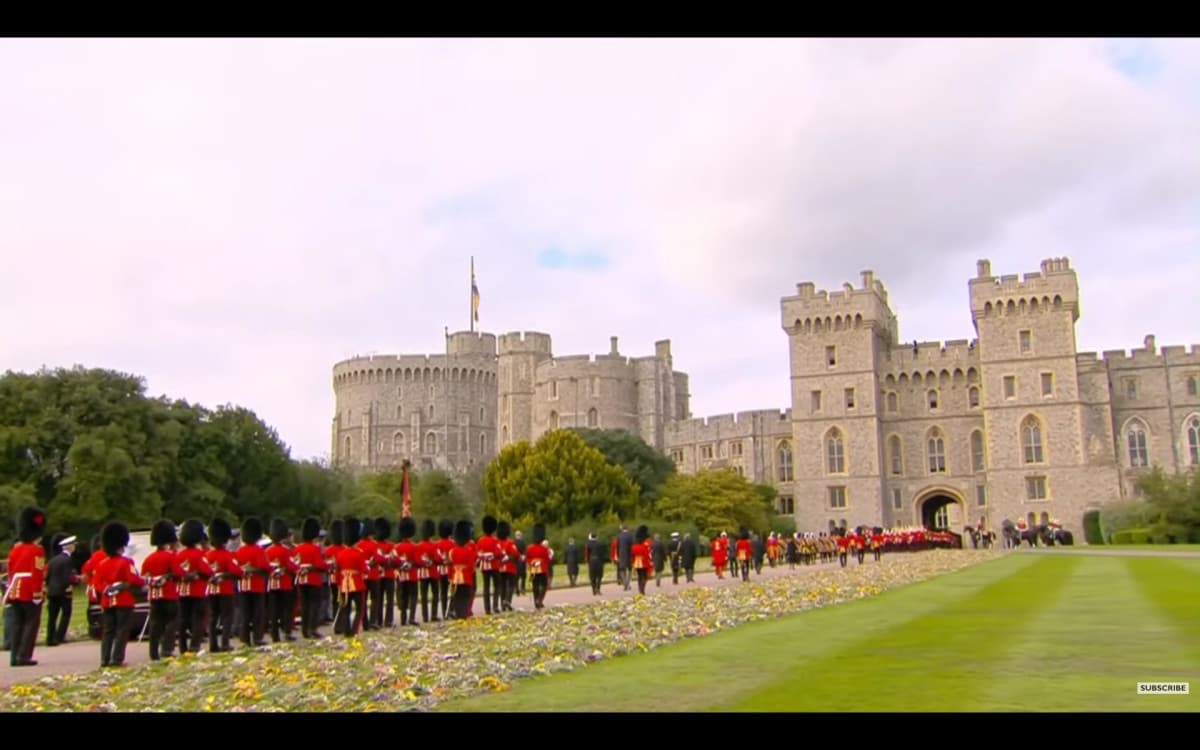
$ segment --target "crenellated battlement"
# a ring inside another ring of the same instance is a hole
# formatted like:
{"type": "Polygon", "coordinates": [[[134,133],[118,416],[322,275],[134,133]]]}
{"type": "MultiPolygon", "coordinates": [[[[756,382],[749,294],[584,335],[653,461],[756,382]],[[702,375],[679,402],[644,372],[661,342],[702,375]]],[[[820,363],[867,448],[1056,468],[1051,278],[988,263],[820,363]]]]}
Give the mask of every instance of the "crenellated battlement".
{"type": "Polygon", "coordinates": [[[495,334],[469,331],[460,331],[448,335],[447,347],[449,354],[458,356],[475,355],[489,357],[497,356],[497,338],[495,334]]]}
{"type": "Polygon", "coordinates": [[[1200,366],[1200,345],[1193,345],[1189,348],[1183,345],[1165,346],[1159,352],[1154,335],[1146,335],[1143,348],[1130,350],[1104,350],[1102,357],[1107,366],[1113,369],[1133,369],[1147,367],[1178,366],[1200,366]]]}
{"type": "Polygon", "coordinates": [[[668,431],[676,434],[694,431],[704,432],[709,431],[727,431],[732,437],[736,431],[747,431],[752,429],[756,419],[761,419],[766,426],[775,423],[781,425],[780,430],[786,432],[790,430],[791,410],[768,409],[747,411],[700,417],[676,421],[668,427],[668,431]]]}
{"type": "Polygon", "coordinates": [[[335,391],[343,387],[400,384],[407,382],[478,382],[486,384],[494,382],[496,371],[495,362],[486,356],[472,355],[464,356],[440,354],[402,355],[369,355],[356,357],[337,363],[333,369],[333,379],[335,391]]]}
{"type": "Polygon", "coordinates": [[[552,351],[551,338],[549,334],[538,332],[525,331],[521,332],[511,332],[498,336],[498,351],[499,355],[526,353],[534,353],[550,355],[552,351]]]}
{"type": "Polygon", "coordinates": [[[929,341],[893,347],[886,353],[882,370],[896,374],[904,372],[955,366],[964,367],[978,366],[979,362],[978,341],[961,339],[942,342],[936,341],[929,341]]]}
{"type": "Polygon", "coordinates": [[[1038,314],[1066,309],[1072,313],[1074,321],[1079,318],[1079,297],[1077,277],[1067,258],[1050,258],[1042,261],[1040,272],[992,276],[990,260],[980,260],[977,264],[977,276],[969,281],[969,288],[973,320],[994,316],[1038,314]]]}
{"type": "Polygon", "coordinates": [[[781,300],[782,324],[784,329],[791,333],[802,333],[823,332],[892,321],[893,316],[888,304],[886,290],[881,282],[875,279],[873,270],[862,271],[862,284],[857,288],[847,281],[839,291],[817,290],[814,282],[804,282],[797,284],[797,295],[785,297],[781,300]]]}

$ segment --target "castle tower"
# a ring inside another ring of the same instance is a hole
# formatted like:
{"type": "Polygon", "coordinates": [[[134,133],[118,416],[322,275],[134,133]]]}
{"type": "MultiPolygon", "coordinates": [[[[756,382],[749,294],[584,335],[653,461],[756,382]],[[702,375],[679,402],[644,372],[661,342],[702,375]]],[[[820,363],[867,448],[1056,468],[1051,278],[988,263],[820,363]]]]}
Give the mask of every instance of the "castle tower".
{"type": "Polygon", "coordinates": [[[533,440],[535,378],[538,365],[550,359],[552,355],[551,338],[548,334],[535,332],[512,332],[499,336],[498,351],[499,399],[497,421],[499,427],[498,450],[516,442],[533,440]]]}
{"type": "Polygon", "coordinates": [[[792,390],[792,439],[778,439],[770,454],[773,475],[777,482],[794,481],[796,522],[800,529],[822,529],[845,520],[848,525],[880,524],[882,503],[881,450],[877,374],[877,361],[897,339],[896,320],[888,305],[886,291],[871,271],[863,271],[861,289],[847,283],[840,292],[816,291],[813,282],[799,283],[797,295],[781,299],[782,325],[788,336],[792,390]]]}
{"type": "Polygon", "coordinates": [[[979,260],[976,277],[969,282],[972,317],[979,339],[989,506],[994,525],[1004,518],[1040,521],[1056,518],[1078,519],[1087,508],[1108,500],[1117,481],[1111,447],[1102,436],[1111,434],[1111,410],[1100,368],[1077,368],[1075,325],[1080,315],[1077,277],[1066,258],[1042,260],[1040,272],[993,277],[989,260],[979,260]]]}

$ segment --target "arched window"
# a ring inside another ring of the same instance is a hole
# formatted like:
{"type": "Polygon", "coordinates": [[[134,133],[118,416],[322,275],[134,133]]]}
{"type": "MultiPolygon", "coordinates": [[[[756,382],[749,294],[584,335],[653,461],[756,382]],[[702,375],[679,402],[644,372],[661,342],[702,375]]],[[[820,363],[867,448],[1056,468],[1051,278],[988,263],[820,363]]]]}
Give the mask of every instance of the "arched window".
{"type": "Polygon", "coordinates": [[[393,436],[393,453],[399,454],[404,452],[404,434],[401,432],[395,432],[393,436]]]}
{"type": "Polygon", "coordinates": [[[587,427],[594,428],[598,426],[598,411],[595,407],[589,409],[587,416],[587,427]]]}
{"type": "Polygon", "coordinates": [[[432,421],[434,418],[434,405],[430,404],[428,408],[428,415],[429,413],[428,419],[432,421]]]}
{"type": "Polygon", "coordinates": [[[425,437],[425,443],[424,452],[427,454],[436,454],[438,442],[436,433],[430,432],[425,437]]]}
{"type": "Polygon", "coordinates": [[[346,436],[344,440],[343,447],[343,458],[349,459],[351,455],[351,451],[352,441],[350,436],[346,436]]]}
{"type": "Polygon", "coordinates": [[[507,425],[503,425],[501,432],[501,438],[503,446],[508,444],[509,432],[507,425]]]}
{"type": "Polygon", "coordinates": [[[1193,416],[1188,422],[1186,431],[1189,459],[1190,465],[1200,465],[1200,417],[1193,416]]]}
{"type": "Polygon", "coordinates": [[[969,388],[968,394],[969,408],[975,408],[979,406],[979,388],[973,386],[969,388]]]}
{"type": "Polygon", "coordinates": [[[929,432],[928,445],[929,470],[931,474],[937,474],[946,473],[946,463],[944,438],[941,432],[937,427],[929,432]]]}
{"type": "Polygon", "coordinates": [[[1127,430],[1127,442],[1130,466],[1136,468],[1148,466],[1148,461],[1145,425],[1139,420],[1135,419],[1129,423],[1127,430]]]}
{"type": "Polygon", "coordinates": [[[938,390],[930,389],[927,393],[927,398],[930,410],[938,409],[939,399],[938,390]]]}
{"type": "Polygon", "coordinates": [[[551,411],[549,417],[549,430],[555,430],[559,429],[559,416],[557,411],[551,411]]]}
{"type": "Polygon", "coordinates": [[[403,418],[403,405],[397,405],[396,410],[396,421],[400,422],[403,418]]]}
{"type": "Polygon", "coordinates": [[[793,481],[793,456],[789,441],[783,441],[779,443],[777,451],[777,473],[778,481],[793,481]]]}
{"type": "Polygon", "coordinates": [[[982,472],[985,468],[985,459],[983,435],[981,431],[977,430],[971,433],[970,442],[972,465],[972,472],[982,472]]]}
{"type": "Polygon", "coordinates": [[[1021,427],[1021,434],[1024,464],[1044,463],[1043,438],[1040,422],[1033,415],[1029,415],[1023,421],[1021,427]]]}
{"type": "Polygon", "coordinates": [[[480,454],[485,454],[487,450],[487,443],[486,434],[481,434],[479,437],[479,450],[480,454]]]}
{"type": "Polygon", "coordinates": [[[902,444],[900,438],[894,434],[888,441],[888,447],[891,475],[903,475],[902,444]]]}
{"type": "Polygon", "coordinates": [[[889,392],[887,395],[887,407],[888,411],[893,413],[898,411],[898,395],[894,392],[889,392]]]}
{"type": "Polygon", "coordinates": [[[845,473],[845,465],[844,442],[841,432],[837,428],[833,428],[827,435],[826,442],[827,466],[827,473],[832,474],[840,474],[845,473]]]}

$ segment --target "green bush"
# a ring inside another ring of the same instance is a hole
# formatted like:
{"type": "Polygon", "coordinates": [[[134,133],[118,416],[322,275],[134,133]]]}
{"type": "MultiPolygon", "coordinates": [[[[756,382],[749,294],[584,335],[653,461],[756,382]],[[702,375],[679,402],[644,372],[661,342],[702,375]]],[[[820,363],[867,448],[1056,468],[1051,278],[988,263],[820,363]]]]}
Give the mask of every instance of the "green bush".
{"type": "Polygon", "coordinates": [[[1104,538],[1102,533],[1099,510],[1093,510],[1085,513],[1083,517],[1083,530],[1086,543],[1090,545],[1104,545],[1104,538]]]}
{"type": "Polygon", "coordinates": [[[1144,528],[1138,529],[1129,529],[1112,534],[1112,545],[1138,544],[1152,544],[1154,538],[1150,529],[1144,528]]]}

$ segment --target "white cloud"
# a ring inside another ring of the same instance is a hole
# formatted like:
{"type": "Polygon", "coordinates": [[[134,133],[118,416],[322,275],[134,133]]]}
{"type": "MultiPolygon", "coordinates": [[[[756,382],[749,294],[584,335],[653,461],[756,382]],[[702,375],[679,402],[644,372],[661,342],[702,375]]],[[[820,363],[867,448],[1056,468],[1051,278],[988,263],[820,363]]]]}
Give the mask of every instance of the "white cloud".
{"type": "Polygon", "coordinates": [[[1161,343],[1192,343],[1198,258],[1200,50],[1193,40],[1152,40],[1141,47],[1083,40],[477,40],[11,40],[0,46],[0,257],[6,281],[0,312],[9,321],[0,366],[23,370],[82,362],[146,374],[151,390],[206,403],[241,402],[278,427],[299,457],[327,452],[334,361],[369,351],[439,351],[443,329],[467,327],[467,256],[475,255],[486,330],[546,329],[561,353],[605,351],[611,334],[628,354],[649,354],[655,339],[671,337],[677,366],[690,372],[694,414],[788,406],[786,341],[778,323],[778,301],[804,279],[832,289],[871,267],[888,286],[904,339],[971,337],[965,287],[977,257],[991,257],[996,273],[1035,271],[1042,257],[1071,256],[1083,284],[1080,349],[1134,347],[1151,331],[1161,343]],[[536,260],[548,247],[612,258],[601,271],[546,270],[536,260]],[[1145,54],[1150,73],[1131,78],[1113,63],[1145,54]]]}

